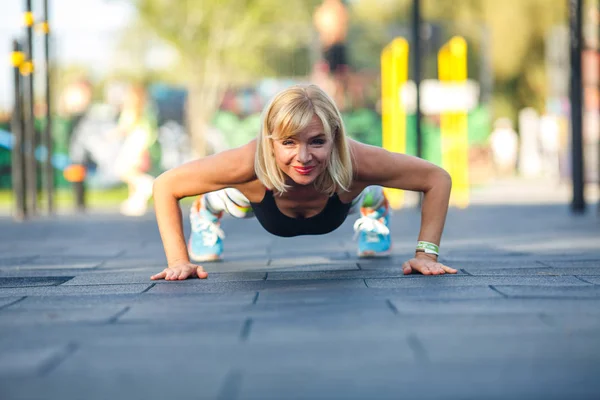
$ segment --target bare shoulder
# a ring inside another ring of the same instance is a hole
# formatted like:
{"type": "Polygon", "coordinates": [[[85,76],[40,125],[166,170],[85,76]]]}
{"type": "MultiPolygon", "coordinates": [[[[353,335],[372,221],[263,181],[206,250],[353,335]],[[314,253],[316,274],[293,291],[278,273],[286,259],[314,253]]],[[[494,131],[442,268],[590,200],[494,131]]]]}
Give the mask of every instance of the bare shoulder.
{"type": "Polygon", "coordinates": [[[362,143],[352,139],[349,139],[350,150],[352,155],[354,175],[354,179],[359,182],[364,180],[369,181],[369,177],[377,170],[382,167],[382,162],[387,162],[386,157],[388,151],[382,148],[362,143]]]}
{"type": "Polygon", "coordinates": [[[353,160],[354,176],[356,186],[375,185],[406,190],[422,191],[428,188],[433,179],[438,175],[448,175],[444,170],[433,164],[420,158],[405,154],[392,152],[382,148],[361,143],[351,140],[350,145],[353,160]]]}
{"type": "Polygon", "coordinates": [[[256,176],[254,168],[254,163],[256,148],[256,138],[245,145],[219,153],[215,155],[214,165],[219,168],[224,177],[230,178],[227,183],[234,184],[242,184],[256,179],[256,176]]]}
{"type": "Polygon", "coordinates": [[[197,195],[230,187],[237,187],[257,180],[254,170],[254,160],[257,141],[253,140],[245,145],[193,161],[189,162],[164,173],[156,180],[161,182],[161,187],[166,188],[180,198],[197,195]]]}

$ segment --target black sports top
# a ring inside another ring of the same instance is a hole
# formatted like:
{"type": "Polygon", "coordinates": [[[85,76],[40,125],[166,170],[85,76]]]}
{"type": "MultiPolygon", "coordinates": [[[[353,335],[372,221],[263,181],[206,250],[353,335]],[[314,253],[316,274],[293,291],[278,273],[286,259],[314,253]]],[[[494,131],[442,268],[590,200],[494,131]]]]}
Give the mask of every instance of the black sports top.
{"type": "Polygon", "coordinates": [[[301,235],[314,235],[325,234],[334,231],[345,221],[352,203],[343,203],[339,198],[337,193],[330,197],[324,209],[317,215],[307,218],[292,218],[282,213],[278,208],[271,190],[266,190],[263,200],[259,203],[251,203],[255,215],[258,220],[265,230],[274,235],[284,237],[291,237],[301,235]]]}

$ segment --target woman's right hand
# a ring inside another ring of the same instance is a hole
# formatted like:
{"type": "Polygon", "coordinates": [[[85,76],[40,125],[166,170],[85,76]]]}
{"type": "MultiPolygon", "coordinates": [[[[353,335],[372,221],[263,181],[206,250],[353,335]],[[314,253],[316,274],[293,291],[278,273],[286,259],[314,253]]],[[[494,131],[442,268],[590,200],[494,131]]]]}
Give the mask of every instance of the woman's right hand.
{"type": "Polygon", "coordinates": [[[203,267],[193,264],[189,262],[182,262],[184,263],[179,263],[166,268],[161,272],[152,276],[150,280],[158,280],[162,279],[169,280],[184,280],[188,278],[196,278],[205,279],[208,277],[208,273],[204,271],[203,267]]]}

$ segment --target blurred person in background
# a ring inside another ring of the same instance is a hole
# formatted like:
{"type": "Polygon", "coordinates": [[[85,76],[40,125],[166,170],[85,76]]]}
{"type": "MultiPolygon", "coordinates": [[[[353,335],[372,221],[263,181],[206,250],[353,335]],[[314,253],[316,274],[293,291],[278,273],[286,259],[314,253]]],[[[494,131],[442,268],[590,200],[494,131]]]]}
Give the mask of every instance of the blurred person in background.
{"type": "Polygon", "coordinates": [[[560,146],[560,128],[558,118],[553,115],[549,114],[541,117],[540,122],[539,137],[542,162],[542,170],[545,176],[557,182],[560,180],[559,156],[560,146]]]}
{"type": "MultiPolygon", "coordinates": [[[[319,35],[319,39],[322,53],[322,60],[316,68],[319,73],[325,67],[325,71],[332,80],[331,88],[328,92],[341,110],[345,108],[345,93],[348,79],[349,71],[346,42],[349,20],[348,10],[341,0],[324,0],[322,4],[316,9],[313,18],[314,25],[319,35]]],[[[324,85],[322,81],[318,83],[325,89],[330,85],[324,85]]]]}
{"type": "Polygon", "coordinates": [[[512,127],[512,122],[507,118],[499,118],[495,124],[494,129],[490,135],[489,140],[496,172],[498,177],[510,177],[515,175],[518,154],[519,142],[518,135],[512,127]]]}
{"type": "Polygon", "coordinates": [[[156,139],[156,124],[149,106],[145,89],[139,85],[131,85],[124,98],[117,128],[110,135],[123,139],[115,163],[115,170],[118,177],[128,186],[129,196],[121,205],[120,210],[122,214],[130,216],[140,216],[146,213],[148,202],[152,194],[153,177],[148,173],[152,166],[150,154],[150,148],[156,139]]]}
{"type": "Polygon", "coordinates": [[[68,150],[70,162],[74,165],[79,165],[84,167],[86,171],[86,183],[92,186],[101,187],[113,186],[121,181],[114,174],[115,159],[120,143],[118,139],[109,135],[117,126],[118,114],[118,107],[99,102],[93,102],[93,87],[91,82],[87,80],[82,80],[69,85],[61,97],[61,113],[71,119],[68,150]]]}

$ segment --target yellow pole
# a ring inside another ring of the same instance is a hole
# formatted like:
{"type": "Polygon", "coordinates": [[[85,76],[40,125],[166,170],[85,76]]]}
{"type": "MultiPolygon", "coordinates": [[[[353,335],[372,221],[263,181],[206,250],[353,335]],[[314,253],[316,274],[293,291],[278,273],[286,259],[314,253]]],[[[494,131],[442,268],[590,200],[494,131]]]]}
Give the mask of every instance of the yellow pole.
{"type": "MultiPolygon", "coordinates": [[[[408,57],[409,49],[408,42],[402,38],[396,38],[385,47],[381,55],[382,125],[382,147],[392,152],[403,153],[406,151],[406,113],[400,97],[400,91],[403,84],[405,84],[408,78],[408,57]]],[[[390,206],[395,209],[402,208],[404,201],[404,194],[402,190],[386,188],[384,190],[388,199],[390,206]]]]}
{"type": "MultiPolygon", "coordinates": [[[[466,109],[454,111],[443,112],[440,117],[440,122],[442,146],[442,165],[451,175],[453,182],[453,188],[449,204],[464,208],[469,205],[469,191],[470,187],[468,169],[468,134],[467,113],[466,109]]],[[[456,36],[443,46],[438,55],[438,63],[439,79],[443,85],[465,85],[467,78],[467,45],[464,38],[456,36]]]]}

